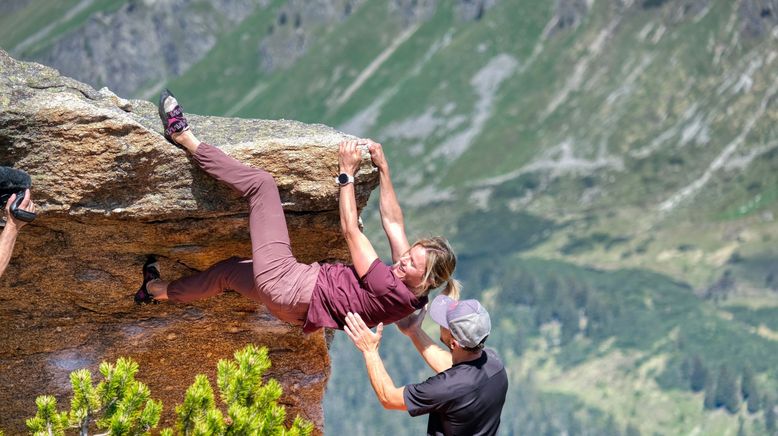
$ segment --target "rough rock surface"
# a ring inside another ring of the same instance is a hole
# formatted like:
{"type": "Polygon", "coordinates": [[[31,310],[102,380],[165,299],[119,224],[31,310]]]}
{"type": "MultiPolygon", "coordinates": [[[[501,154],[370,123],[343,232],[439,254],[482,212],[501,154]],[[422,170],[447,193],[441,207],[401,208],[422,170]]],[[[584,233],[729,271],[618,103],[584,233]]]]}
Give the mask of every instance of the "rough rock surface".
{"type": "Polygon", "coordinates": [[[773,30],[778,22],[778,0],[743,0],[739,6],[739,10],[742,20],[742,30],[745,35],[757,38],[763,37],[773,30]]]}
{"type": "MultiPolygon", "coordinates": [[[[149,385],[153,396],[165,401],[164,423],[172,424],[173,410],[197,372],[215,376],[216,362],[249,342],[269,347],[273,365],[269,375],[282,382],[289,418],[299,413],[323,429],[322,399],[330,367],[324,332],[304,336],[299,329],[276,320],[262,306],[231,293],[194,304],[136,306],[131,299],[141,282],[141,266],[148,253],[160,255],[163,278],[176,278],[229,256],[251,254],[244,201],[200,171],[183,151],[164,141],[154,105],[148,102],[121,100],[107,90],[97,91],[38,64],[18,62],[0,50],[0,164],[26,169],[32,176],[39,218],[22,230],[9,268],[0,280],[0,318],[4,326],[0,334],[0,428],[13,435],[24,431],[24,418],[34,415],[34,397],[48,392],[62,399],[69,393],[68,373],[83,366],[95,371],[100,362],[127,355],[140,363],[139,379],[149,385]]],[[[202,140],[221,146],[226,152],[251,165],[264,167],[276,176],[287,216],[293,247],[300,260],[310,262],[348,256],[338,229],[337,189],[332,181],[337,169],[336,145],[345,135],[325,126],[286,121],[263,121],[191,116],[189,121],[202,140]]],[[[362,207],[379,180],[366,155],[357,185],[358,203],[362,207]]]]}

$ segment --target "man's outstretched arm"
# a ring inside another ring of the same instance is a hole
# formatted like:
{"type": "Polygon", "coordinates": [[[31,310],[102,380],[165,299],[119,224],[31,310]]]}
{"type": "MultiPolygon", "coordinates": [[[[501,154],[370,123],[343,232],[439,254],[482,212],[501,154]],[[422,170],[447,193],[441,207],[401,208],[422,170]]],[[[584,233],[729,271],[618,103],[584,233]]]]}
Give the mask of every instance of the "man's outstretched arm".
{"type": "Polygon", "coordinates": [[[0,234],[0,275],[1,277],[9,263],[18,233],[18,229],[8,223],[0,234]]]}
{"type": "Polygon", "coordinates": [[[346,325],[343,329],[355,345],[362,352],[371,384],[379,400],[384,408],[398,410],[407,410],[403,397],[404,387],[397,388],[386,370],[378,351],[382,334],[383,324],[378,325],[375,333],[370,330],[358,314],[349,313],[346,318],[346,325]]]}
{"type": "Polygon", "coordinates": [[[429,366],[437,373],[445,371],[453,366],[452,356],[450,352],[437,345],[430,336],[425,333],[421,326],[427,311],[425,307],[417,313],[411,314],[395,323],[402,333],[409,337],[418,351],[429,366]]]}

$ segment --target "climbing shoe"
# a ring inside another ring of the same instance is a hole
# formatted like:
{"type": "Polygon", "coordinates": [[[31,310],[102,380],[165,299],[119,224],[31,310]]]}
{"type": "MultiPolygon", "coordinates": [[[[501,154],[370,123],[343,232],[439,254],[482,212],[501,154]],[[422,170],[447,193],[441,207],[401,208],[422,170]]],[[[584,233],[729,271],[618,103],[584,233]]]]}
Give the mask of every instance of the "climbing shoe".
{"type": "Polygon", "coordinates": [[[143,282],[140,288],[136,293],[134,297],[135,304],[157,304],[159,303],[148,290],[147,287],[148,282],[160,278],[157,260],[154,256],[149,256],[143,266],[142,272],[143,274],[143,282]]]}
{"type": "Polygon", "coordinates": [[[190,128],[182,110],[175,97],[168,89],[164,89],[161,93],[159,98],[158,107],[159,115],[163,125],[165,138],[174,145],[179,146],[172,138],[172,133],[180,133],[190,128]]]}

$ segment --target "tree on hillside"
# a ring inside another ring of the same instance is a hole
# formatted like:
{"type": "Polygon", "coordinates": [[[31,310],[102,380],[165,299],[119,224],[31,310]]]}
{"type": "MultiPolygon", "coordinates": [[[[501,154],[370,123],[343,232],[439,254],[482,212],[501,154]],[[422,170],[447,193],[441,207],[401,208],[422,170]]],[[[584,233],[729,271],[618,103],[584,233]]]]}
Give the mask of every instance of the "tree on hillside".
{"type": "Polygon", "coordinates": [[[575,306],[572,300],[564,300],[557,310],[557,317],[561,324],[561,338],[562,344],[570,342],[580,330],[579,325],[580,319],[578,310],[575,306]]]}
{"type": "Polygon", "coordinates": [[[710,376],[709,370],[707,368],[704,364],[701,357],[699,355],[695,355],[692,359],[690,377],[690,388],[695,392],[699,392],[705,389],[707,383],[710,376]]]}
{"type": "Polygon", "coordinates": [[[604,427],[601,432],[602,436],[621,436],[622,434],[612,415],[610,415],[607,420],[604,427]]]}
{"type": "Polygon", "coordinates": [[[570,294],[573,296],[576,308],[584,308],[592,291],[590,287],[587,283],[577,281],[570,277],[567,281],[567,286],[570,290],[570,294]]]}
{"type": "Polygon", "coordinates": [[[626,427],[625,432],[625,436],[641,436],[641,435],[640,431],[632,424],[630,424],[626,427]]]}
{"type": "Polygon", "coordinates": [[[739,424],[738,425],[738,429],[737,436],[747,436],[746,429],[745,431],[744,421],[742,416],[740,416],[738,420],[739,424]]]}
{"type": "Polygon", "coordinates": [[[751,413],[755,413],[759,411],[761,406],[759,389],[755,379],[754,373],[750,366],[747,363],[743,370],[741,382],[741,389],[743,400],[747,402],[747,410],[751,413]]]}
{"type": "Polygon", "coordinates": [[[731,413],[735,413],[739,410],[740,404],[740,396],[736,378],[730,369],[725,365],[721,365],[718,376],[715,397],[715,405],[717,408],[724,407],[731,413]]]}
{"type": "Polygon", "coordinates": [[[741,391],[743,400],[747,400],[751,395],[756,393],[756,389],[755,378],[753,370],[748,364],[745,364],[742,371],[741,380],[741,391]]]}
{"type": "Polygon", "coordinates": [[[585,434],[584,427],[577,417],[576,418],[575,410],[569,410],[567,417],[567,421],[566,432],[568,436],[577,436],[585,434]]]}
{"type": "Polygon", "coordinates": [[[708,377],[705,385],[704,392],[704,408],[709,410],[716,409],[716,385],[714,377],[708,377]]]}
{"type": "Polygon", "coordinates": [[[768,289],[775,290],[773,291],[778,290],[778,277],[772,272],[771,272],[766,275],[765,280],[765,285],[768,289]]]}
{"type": "Polygon", "coordinates": [[[610,311],[608,306],[604,303],[601,297],[594,294],[589,296],[585,310],[587,318],[587,323],[585,332],[587,337],[594,339],[601,339],[606,336],[609,332],[610,327],[613,321],[613,315],[610,311]]]}
{"type": "Polygon", "coordinates": [[[765,409],[764,417],[765,423],[765,427],[769,435],[774,435],[778,429],[776,425],[776,420],[775,403],[774,399],[767,394],[763,400],[764,411],[765,409]]]}
{"type": "Polygon", "coordinates": [[[499,297],[502,303],[534,306],[537,302],[541,286],[539,284],[536,277],[532,274],[517,268],[515,269],[507,269],[507,271],[502,271],[497,275],[504,276],[499,280],[502,291],[499,297]]]}
{"type": "Polygon", "coordinates": [[[726,269],[720,278],[707,289],[704,294],[705,298],[712,300],[717,303],[727,299],[729,295],[735,288],[736,282],[731,270],[726,269]]]}
{"type": "Polygon", "coordinates": [[[545,281],[540,298],[539,304],[554,308],[558,304],[564,299],[567,290],[561,278],[557,275],[553,275],[545,281]]]}
{"type": "Polygon", "coordinates": [[[761,406],[760,396],[758,395],[750,395],[747,401],[747,409],[749,413],[756,413],[760,410],[762,405],[761,406]]]}

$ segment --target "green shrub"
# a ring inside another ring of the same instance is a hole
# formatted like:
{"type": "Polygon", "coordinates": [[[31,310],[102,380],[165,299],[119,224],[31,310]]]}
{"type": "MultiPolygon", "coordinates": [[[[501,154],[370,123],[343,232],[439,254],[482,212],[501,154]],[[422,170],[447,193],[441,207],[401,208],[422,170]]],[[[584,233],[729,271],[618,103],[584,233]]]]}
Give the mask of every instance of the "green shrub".
{"type": "MultiPolygon", "coordinates": [[[[290,429],[284,428],[285,408],[276,404],[282,393],[281,385],[272,379],[263,384],[262,377],[271,365],[266,348],[249,345],[234,354],[235,360],[220,360],[217,367],[217,382],[221,398],[226,407],[226,415],[217,407],[213,390],[206,375],[197,375],[194,382],[186,391],[183,403],[175,407],[177,419],[175,430],[167,428],[159,433],[164,436],[183,435],[280,435],[297,436],[310,435],[314,425],[297,416],[290,429]]],[[[65,435],[68,430],[88,436],[90,426],[94,425],[109,435],[145,435],[158,425],[162,410],[162,401],[154,401],[147,386],[135,380],[139,365],[130,359],[119,358],[115,365],[104,362],[99,366],[103,379],[97,386],[93,385],[91,372],[83,368],[69,374],[73,391],[70,411],[57,412],[57,400],[52,396],[44,395],[35,399],[38,410],[35,416],[25,421],[31,434],[53,436],[65,435]]]]}
{"type": "Polygon", "coordinates": [[[162,403],[151,399],[148,387],[134,379],[138,369],[138,364],[129,359],[119,358],[114,366],[104,361],[99,367],[104,380],[95,387],[92,383],[90,371],[83,369],[72,372],[70,376],[73,393],[70,412],[57,412],[57,400],[53,396],[43,395],[36,399],[37,411],[36,416],[27,420],[26,424],[32,435],[64,435],[68,429],[76,429],[82,435],[88,434],[90,424],[95,423],[99,429],[106,430],[112,435],[137,435],[148,434],[150,429],[156,427],[162,411],[162,403]]]}

